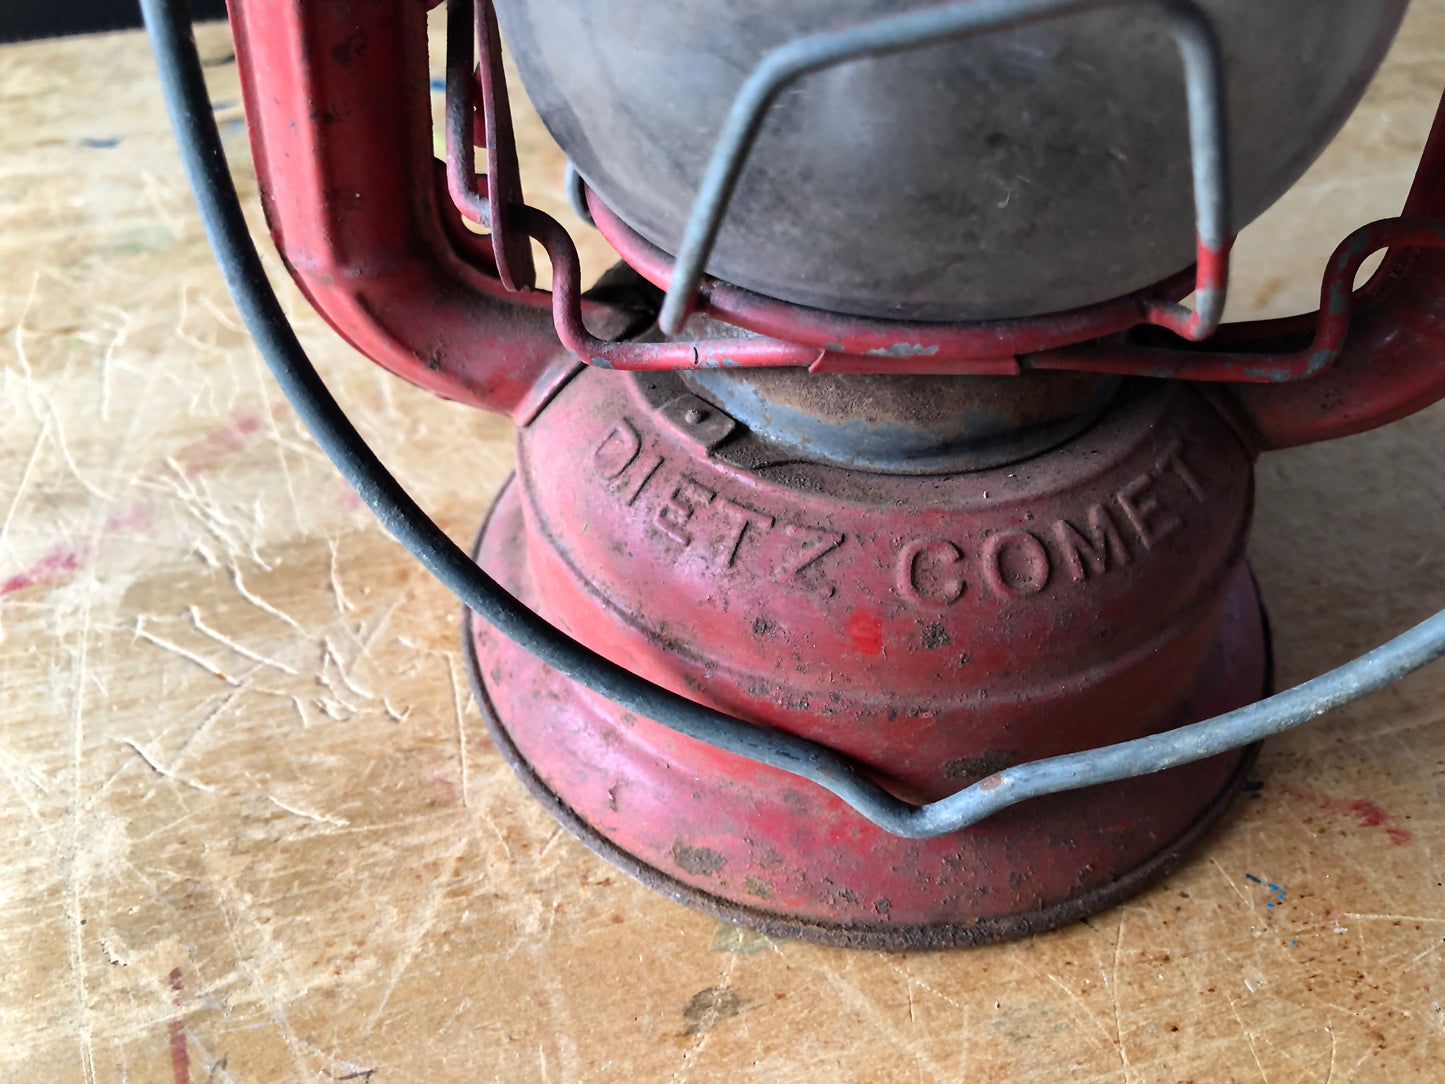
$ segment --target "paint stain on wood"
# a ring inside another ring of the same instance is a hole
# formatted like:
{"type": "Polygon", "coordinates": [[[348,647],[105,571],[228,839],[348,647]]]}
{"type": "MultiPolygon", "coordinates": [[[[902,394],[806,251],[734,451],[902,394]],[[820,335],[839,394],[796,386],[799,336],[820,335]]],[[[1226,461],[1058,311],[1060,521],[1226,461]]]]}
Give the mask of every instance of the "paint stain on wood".
{"type": "Polygon", "coordinates": [[[1281,791],[1295,800],[1312,805],[1325,812],[1354,818],[1361,828],[1382,828],[1393,845],[1403,845],[1413,837],[1410,831],[1396,824],[1388,813],[1375,803],[1367,799],[1337,798],[1283,786],[1281,791]]]}
{"type": "MultiPolygon", "coordinates": [[[[175,1084],[190,1084],[188,1048],[184,1015],[178,1012],[172,1019],[169,1026],[169,1040],[173,1077],[175,1084]]],[[[173,998],[173,1004],[179,1009],[182,1002],[182,973],[180,968],[174,968],[169,975],[173,998]]]]}
{"type": "Polygon", "coordinates": [[[707,987],[694,995],[683,1008],[682,1013],[685,1025],[684,1034],[690,1036],[700,1035],[727,1020],[735,1017],[750,1007],[753,1002],[740,996],[728,986],[707,987]]]}
{"type": "Polygon", "coordinates": [[[84,549],[64,546],[54,548],[31,566],[9,577],[0,584],[0,595],[5,595],[36,586],[60,583],[69,578],[70,574],[79,569],[86,554],[84,549]]]}
{"type": "Polygon", "coordinates": [[[255,414],[243,412],[235,416],[227,423],[214,429],[205,436],[181,449],[174,457],[186,477],[193,477],[216,465],[229,456],[243,450],[260,431],[262,422],[255,414]]]}

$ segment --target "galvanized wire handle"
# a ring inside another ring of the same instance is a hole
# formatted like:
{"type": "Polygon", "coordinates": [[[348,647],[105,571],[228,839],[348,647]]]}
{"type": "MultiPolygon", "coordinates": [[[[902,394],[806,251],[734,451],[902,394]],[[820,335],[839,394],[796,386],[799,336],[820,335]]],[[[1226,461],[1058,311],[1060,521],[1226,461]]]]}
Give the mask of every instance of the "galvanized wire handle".
{"type": "Polygon", "coordinates": [[[678,733],[818,783],[882,829],[906,838],[931,838],[957,831],[1024,799],[1155,772],[1212,756],[1286,730],[1377,689],[1445,655],[1445,609],[1378,648],[1326,674],[1250,706],[1158,735],[1010,767],[942,800],[918,807],[901,801],[867,778],[854,762],[821,745],[721,713],[638,677],[558,630],[511,595],[454,544],[408,495],[349,422],[302,349],[270,284],[248,229],[227,165],[191,30],[187,0],[141,0],[166,103],[206,231],[238,310],[283,392],[326,454],[391,534],[471,610],[519,646],[579,684],[678,733]]]}
{"type": "Polygon", "coordinates": [[[768,112],[780,92],[805,75],[851,60],[907,51],[943,41],[964,38],[1105,7],[1143,6],[1164,19],[1183,61],[1187,100],[1196,225],[1196,282],[1194,311],[1174,302],[1157,301],[1148,306],[1148,320],[1193,341],[1208,337],[1217,327],[1224,308],[1231,237],[1226,105],[1222,50],[1210,17],[1192,0],[967,0],[957,3],[882,18],[841,30],[804,35],[773,50],[754,67],[734,99],[692,207],[657,323],[666,335],[679,335],[691,309],[735,188],[768,112]]]}

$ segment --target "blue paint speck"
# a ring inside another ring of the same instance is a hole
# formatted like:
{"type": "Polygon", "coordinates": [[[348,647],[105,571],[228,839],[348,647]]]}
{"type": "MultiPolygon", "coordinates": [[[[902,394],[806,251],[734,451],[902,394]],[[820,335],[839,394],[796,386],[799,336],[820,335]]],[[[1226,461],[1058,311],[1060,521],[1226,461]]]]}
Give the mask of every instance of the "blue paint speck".
{"type": "Polygon", "coordinates": [[[1266,883],[1254,875],[1246,873],[1246,878],[1254,883],[1264,885],[1269,892],[1273,893],[1274,898],[1265,903],[1266,909],[1271,910],[1275,909],[1277,905],[1282,905],[1285,900],[1286,892],[1281,885],[1274,883],[1266,883]]]}
{"type": "Polygon", "coordinates": [[[119,145],[122,140],[118,137],[92,138],[88,137],[79,139],[79,146],[91,149],[110,149],[119,145]]]}
{"type": "Polygon", "coordinates": [[[434,92],[444,92],[445,88],[445,82],[444,78],[434,77],[430,81],[430,89],[434,92]]]}
{"type": "Polygon", "coordinates": [[[220,100],[211,103],[213,111],[219,111],[234,107],[238,103],[234,100],[220,100]]]}

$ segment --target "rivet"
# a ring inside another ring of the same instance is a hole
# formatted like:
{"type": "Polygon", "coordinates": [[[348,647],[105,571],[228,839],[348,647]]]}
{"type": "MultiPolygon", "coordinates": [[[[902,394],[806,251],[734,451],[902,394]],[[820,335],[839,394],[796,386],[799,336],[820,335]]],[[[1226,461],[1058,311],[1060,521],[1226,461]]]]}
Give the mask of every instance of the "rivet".
{"type": "Polygon", "coordinates": [[[688,409],[684,415],[684,420],[689,424],[697,425],[707,419],[708,415],[707,411],[696,407],[688,409]]]}

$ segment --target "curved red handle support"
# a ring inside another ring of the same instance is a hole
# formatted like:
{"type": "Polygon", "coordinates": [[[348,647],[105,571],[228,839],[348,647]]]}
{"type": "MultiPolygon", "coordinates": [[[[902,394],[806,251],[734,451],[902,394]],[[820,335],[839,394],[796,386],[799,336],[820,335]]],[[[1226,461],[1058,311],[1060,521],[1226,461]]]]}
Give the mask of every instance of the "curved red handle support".
{"type": "MultiPolygon", "coordinates": [[[[529,421],[581,363],[556,337],[547,293],[524,290],[510,295],[497,278],[485,241],[463,231],[453,207],[438,200],[439,177],[432,148],[424,0],[229,0],[253,153],[266,216],[278,249],[303,293],[335,330],[368,357],[407,381],[448,398],[529,421]]],[[[619,332],[628,317],[591,305],[587,316],[605,332],[619,332]]]]}
{"type": "MultiPolygon", "coordinates": [[[[1375,275],[1353,297],[1354,310],[1339,357],[1319,376],[1294,384],[1240,384],[1216,387],[1216,402],[1236,423],[1258,451],[1296,446],[1361,432],[1394,421],[1445,398],[1445,248],[1435,247],[1391,248],[1375,275]]],[[[1445,99],[1443,95],[1402,218],[1409,220],[1445,224],[1445,99]]],[[[1227,350],[1234,343],[1258,342],[1311,332],[1322,313],[1281,320],[1225,325],[1214,341],[1227,350]]]]}

